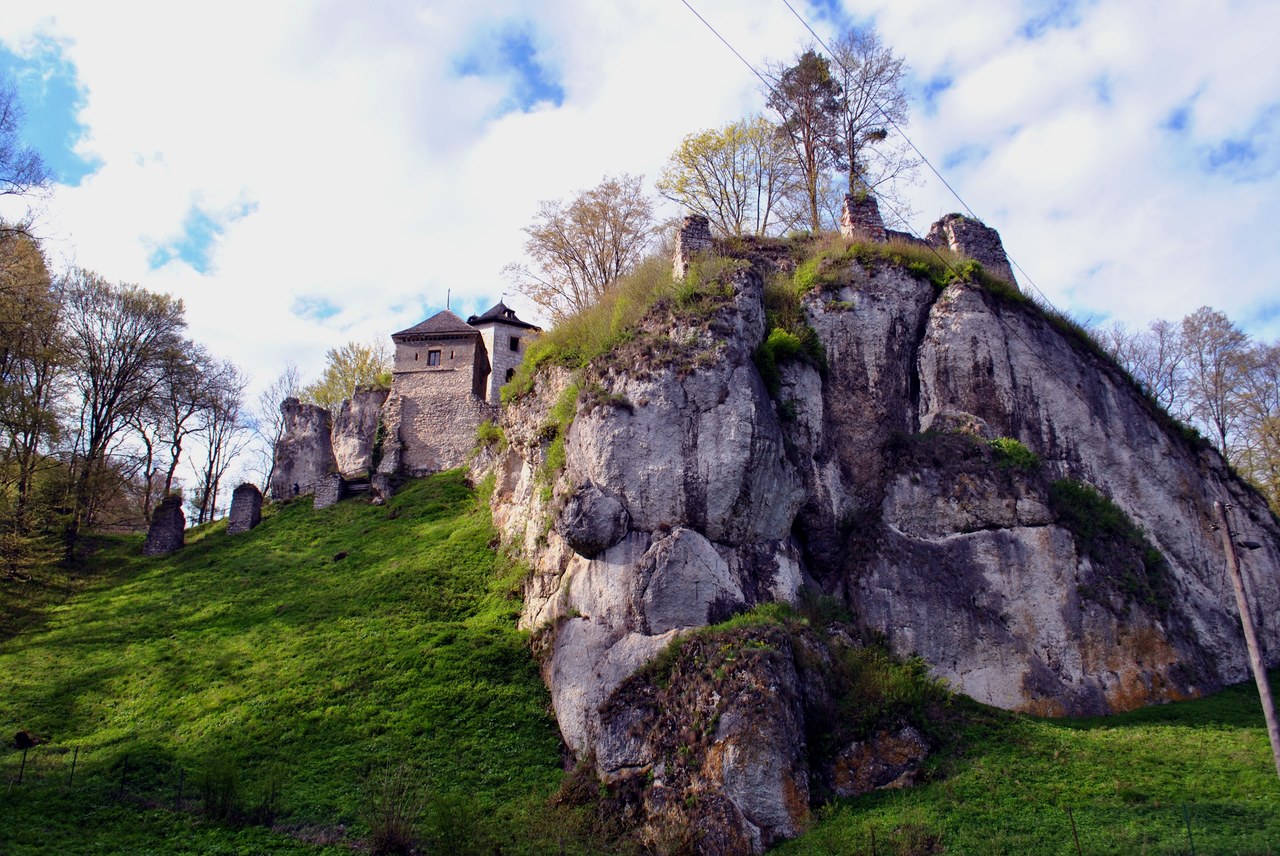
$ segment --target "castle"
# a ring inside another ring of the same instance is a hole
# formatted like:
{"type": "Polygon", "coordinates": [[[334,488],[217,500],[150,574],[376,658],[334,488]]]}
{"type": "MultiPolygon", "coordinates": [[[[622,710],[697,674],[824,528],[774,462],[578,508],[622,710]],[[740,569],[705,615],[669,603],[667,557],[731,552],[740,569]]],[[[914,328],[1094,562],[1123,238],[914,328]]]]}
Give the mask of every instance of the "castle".
{"type": "Polygon", "coordinates": [[[501,301],[486,312],[463,319],[448,309],[393,335],[394,351],[391,389],[358,389],[333,418],[326,409],[288,398],[282,405],[284,426],[270,488],[274,500],[314,492],[318,508],[332,504],[346,494],[371,489],[377,495],[387,495],[392,476],[414,477],[462,465],[473,447],[478,425],[498,418],[500,388],[511,379],[540,328],[521,319],[501,301]]]}

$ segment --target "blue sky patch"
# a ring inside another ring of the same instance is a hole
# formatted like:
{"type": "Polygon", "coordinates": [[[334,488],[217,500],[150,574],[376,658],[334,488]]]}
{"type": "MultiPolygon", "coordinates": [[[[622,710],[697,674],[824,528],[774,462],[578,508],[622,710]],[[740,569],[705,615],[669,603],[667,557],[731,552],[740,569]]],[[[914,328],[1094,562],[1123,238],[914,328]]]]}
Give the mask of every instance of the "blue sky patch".
{"type": "Polygon", "coordinates": [[[21,130],[22,141],[40,154],[58,182],[74,187],[101,165],[99,161],[82,157],[73,150],[86,131],[77,118],[85,102],[86,91],[80,83],[76,68],[62,53],[60,46],[49,40],[40,40],[30,56],[20,56],[0,47],[0,75],[14,82],[26,117],[21,130]]]}
{"type": "Polygon", "coordinates": [[[977,164],[986,159],[990,152],[989,147],[975,144],[970,144],[952,150],[943,154],[942,165],[943,170],[953,170],[963,167],[977,164]]]}
{"type": "Polygon", "coordinates": [[[566,94],[561,81],[540,55],[535,40],[535,34],[529,23],[513,24],[485,33],[465,56],[455,61],[454,65],[457,75],[465,77],[499,78],[507,80],[508,96],[498,108],[499,115],[518,110],[527,112],[539,104],[548,103],[557,107],[563,103],[566,94]]]}
{"type": "Polygon", "coordinates": [[[1190,126],[1192,114],[1192,101],[1187,101],[1177,107],[1161,122],[1160,127],[1173,133],[1180,134],[1185,133],[1190,126]]]}
{"type": "Polygon", "coordinates": [[[212,266],[212,252],[217,240],[224,232],[227,224],[243,218],[256,210],[256,204],[243,204],[227,211],[212,214],[193,204],[182,222],[180,235],[155,247],[148,258],[150,269],[156,270],[175,260],[184,262],[201,274],[209,274],[212,266]]]}
{"type": "Polygon", "coordinates": [[[943,72],[926,81],[923,81],[920,87],[920,98],[926,114],[931,115],[936,113],[938,96],[950,89],[954,84],[954,79],[950,74],[943,72]]]}
{"type": "Polygon", "coordinates": [[[338,305],[326,298],[306,296],[302,296],[295,301],[289,310],[296,316],[307,320],[318,321],[325,321],[339,314],[341,309],[338,305]]]}
{"type": "Polygon", "coordinates": [[[1019,30],[1019,34],[1029,40],[1037,39],[1052,30],[1074,28],[1082,22],[1081,7],[1089,4],[1089,0],[1024,0],[1023,5],[1028,14],[1019,30]]]}
{"type": "Polygon", "coordinates": [[[1237,181],[1248,182],[1263,180],[1280,173],[1280,104],[1273,104],[1263,109],[1248,129],[1240,135],[1224,138],[1203,148],[1201,152],[1201,166],[1205,172],[1237,181]]]}

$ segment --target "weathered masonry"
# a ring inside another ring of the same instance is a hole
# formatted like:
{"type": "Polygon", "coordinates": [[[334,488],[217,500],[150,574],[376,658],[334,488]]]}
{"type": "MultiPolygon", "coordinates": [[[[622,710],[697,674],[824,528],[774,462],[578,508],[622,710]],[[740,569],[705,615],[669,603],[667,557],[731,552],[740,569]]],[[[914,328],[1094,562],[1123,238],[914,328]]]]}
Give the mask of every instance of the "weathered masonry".
{"type": "Polygon", "coordinates": [[[372,486],[376,495],[384,492],[390,479],[399,476],[416,477],[461,465],[474,445],[476,429],[484,420],[497,420],[501,387],[511,379],[540,328],[521,319],[501,301],[486,312],[464,320],[447,308],[414,326],[393,334],[394,354],[391,390],[387,391],[361,390],[345,405],[330,430],[326,413],[310,419],[325,429],[295,430],[296,410],[309,408],[292,401],[292,409],[286,409],[286,431],[277,448],[277,472],[272,485],[272,498],[281,499],[300,493],[316,493],[318,505],[331,504],[350,492],[372,486]]]}

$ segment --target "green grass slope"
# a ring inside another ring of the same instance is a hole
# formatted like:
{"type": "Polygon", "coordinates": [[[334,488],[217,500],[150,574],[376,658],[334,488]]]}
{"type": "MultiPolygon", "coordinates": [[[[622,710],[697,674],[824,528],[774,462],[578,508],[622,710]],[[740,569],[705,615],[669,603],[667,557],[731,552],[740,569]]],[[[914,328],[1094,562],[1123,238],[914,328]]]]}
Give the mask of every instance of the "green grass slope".
{"type": "Polygon", "coordinates": [[[192,812],[171,813],[180,780],[197,808],[201,781],[215,774],[240,802],[239,812],[314,841],[364,835],[366,780],[389,771],[428,790],[427,808],[449,816],[435,832],[477,838],[500,834],[505,824],[527,825],[561,780],[558,734],[524,634],[515,631],[517,570],[498,556],[487,510],[455,471],[413,484],[383,508],[352,501],[315,513],[306,500],[283,507],[248,535],[227,536],[223,523],[193,534],[184,550],[165,560],[141,559],[136,538],[116,542],[97,558],[100,579],[0,645],[0,722],[6,743],[19,728],[50,740],[30,752],[22,786],[16,785],[22,754],[9,748],[1,757],[0,853],[97,852],[292,852],[302,847],[296,836],[273,835],[263,826],[196,823],[192,812]]]}
{"type": "MultiPolygon", "coordinates": [[[[418,791],[418,842],[426,853],[607,853],[630,849],[589,835],[612,827],[596,785],[564,789],[584,804],[573,810],[552,799],[564,781],[556,726],[525,635],[515,630],[519,569],[500,556],[486,506],[455,471],[413,483],[384,508],[352,501],[315,513],[306,500],[275,509],[255,532],[230,538],[220,523],[189,534],[188,548],[167,559],[142,559],[139,539],[110,540],[61,602],[27,603],[20,621],[0,626],[0,849],[0,856],[57,853],[197,854],[344,853],[368,846],[371,798],[405,784],[418,791]],[[19,728],[49,740],[28,753],[26,768],[9,742],[19,728]],[[230,820],[206,818],[203,806],[230,797],[230,820]]],[[[1280,791],[1252,685],[1205,699],[1100,719],[1051,721],[1006,714],[955,701],[952,744],[931,761],[920,786],[835,803],[818,811],[809,833],[777,850],[784,854],[1071,854],[1280,853],[1280,791]]]]}
{"type": "Polygon", "coordinates": [[[909,789],[882,792],[822,808],[808,834],[779,848],[776,853],[833,856],[911,854],[1055,854],[1265,854],[1280,853],[1280,789],[1255,688],[1250,682],[1206,699],[1153,707],[1111,717],[1048,720],[974,708],[954,747],[932,763],[924,783],[909,789]]]}

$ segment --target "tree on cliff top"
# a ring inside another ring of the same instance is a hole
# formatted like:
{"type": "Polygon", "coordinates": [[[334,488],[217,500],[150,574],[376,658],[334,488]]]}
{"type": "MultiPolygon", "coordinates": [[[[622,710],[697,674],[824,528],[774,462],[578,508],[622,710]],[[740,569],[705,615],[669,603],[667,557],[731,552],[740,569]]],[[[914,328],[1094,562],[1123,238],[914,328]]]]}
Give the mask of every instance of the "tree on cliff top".
{"type": "Polygon", "coordinates": [[[656,230],[651,202],[642,189],[642,178],[625,175],[605,178],[598,186],[579,193],[568,204],[561,200],[543,200],[532,223],[525,227],[528,264],[508,264],[503,270],[517,289],[558,320],[589,307],[601,298],[608,286],[639,263],[656,230]]]}
{"type": "Polygon", "coordinates": [[[840,168],[847,174],[849,194],[873,192],[900,205],[896,188],[899,181],[913,181],[920,161],[905,139],[895,135],[894,130],[906,125],[909,115],[909,102],[904,86],[906,68],[903,60],[884,45],[874,28],[854,28],[832,43],[833,74],[843,91],[837,128],[840,168]]]}
{"type": "Polygon", "coordinates": [[[811,228],[816,232],[821,226],[820,193],[821,177],[833,164],[840,151],[837,144],[838,120],[841,110],[841,86],[832,75],[829,60],[810,48],[798,57],[795,64],[776,73],[768,95],[768,107],[779,114],[779,132],[790,147],[802,179],[811,228]]]}
{"type": "Polygon", "coordinates": [[[799,218],[795,203],[803,185],[787,144],[773,124],[762,117],[757,116],[686,136],[677,150],[670,157],[657,184],[659,193],[693,212],[707,217],[713,229],[723,235],[763,235],[784,232],[793,227],[799,218]]]}

